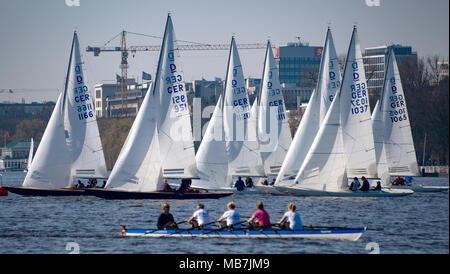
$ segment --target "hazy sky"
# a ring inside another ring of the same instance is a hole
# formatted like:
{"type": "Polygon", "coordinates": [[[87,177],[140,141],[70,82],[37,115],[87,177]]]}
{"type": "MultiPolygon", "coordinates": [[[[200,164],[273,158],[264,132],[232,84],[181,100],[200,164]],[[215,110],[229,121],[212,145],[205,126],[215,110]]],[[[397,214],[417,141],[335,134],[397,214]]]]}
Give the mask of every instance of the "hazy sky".
{"type": "MultiPolygon", "coordinates": [[[[353,25],[357,24],[362,48],[391,43],[398,43],[413,46],[420,56],[437,55],[448,57],[449,48],[449,0],[380,0],[380,7],[368,7],[365,0],[230,0],[163,0],[159,1],[143,0],[80,0],[80,7],[68,7],[65,0],[0,0],[0,89],[16,89],[16,94],[0,93],[0,102],[6,100],[55,100],[57,94],[63,87],[74,29],[78,29],[81,47],[102,45],[122,30],[159,36],[163,35],[167,13],[171,11],[177,39],[207,43],[228,43],[234,33],[238,43],[265,43],[269,36],[275,46],[282,45],[290,41],[296,41],[296,36],[301,36],[302,40],[316,46],[323,46],[327,25],[331,26],[338,54],[346,52],[353,25]],[[41,89],[53,89],[45,94],[41,89]]],[[[184,73],[187,80],[206,78],[225,77],[228,51],[182,51],[181,55],[184,73]]],[[[115,80],[115,73],[119,73],[120,53],[103,53],[97,58],[91,53],[83,52],[88,72],[87,77],[91,86],[104,80],[115,80]]],[[[158,52],[138,52],[134,58],[129,58],[129,76],[140,76],[143,70],[154,75],[158,52]]],[[[240,50],[245,76],[260,77],[262,72],[264,50],[240,50]]],[[[127,45],[151,45],[160,44],[162,40],[129,34],[127,45]]],[[[120,45],[120,40],[115,38],[110,45],[120,45]]]]}

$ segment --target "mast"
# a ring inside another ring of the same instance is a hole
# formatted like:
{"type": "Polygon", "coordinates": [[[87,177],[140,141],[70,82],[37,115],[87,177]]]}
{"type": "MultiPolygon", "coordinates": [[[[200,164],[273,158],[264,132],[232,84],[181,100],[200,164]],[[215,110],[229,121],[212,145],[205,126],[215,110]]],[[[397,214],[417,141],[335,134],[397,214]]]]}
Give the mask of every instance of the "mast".
{"type": "Polygon", "coordinates": [[[64,109],[66,100],[67,90],[69,78],[72,61],[74,46],[75,41],[77,34],[77,33],[75,30],[74,32],[71,49],[69,60],[69,62],[67,70],[65,83],[63,95],[62,101],[63,99],[62,105],[62,109],[64,109]]]}

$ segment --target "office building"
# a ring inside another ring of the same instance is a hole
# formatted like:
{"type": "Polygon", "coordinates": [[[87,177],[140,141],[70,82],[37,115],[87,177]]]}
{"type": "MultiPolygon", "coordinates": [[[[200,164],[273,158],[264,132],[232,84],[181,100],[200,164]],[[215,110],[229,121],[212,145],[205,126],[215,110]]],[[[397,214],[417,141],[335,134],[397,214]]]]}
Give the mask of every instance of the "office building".
{"type": "Polygon", "coordinates": [[[390,49],[393,49],[400,71],[415,66],[417,67],[418,60],[417,53],[412,51],[412,47],[395,44],[393,45],[386,45],[375,47],[365,48],[363,59],[365,70],[369,95],[369,101],[372,107],[375,105],[376,100],[380,98],[384,83],[385,67],[390,49]]]}
{"type": "Polygon", "coordinates": [[[295,42],[297,43],[289,43],[285,46],[281,46],[275,50],[275,55],[278,65],[280,82],[282,85],[282,89],[285,100],[286,109],[294,109],[300,106],[299,103],[308,101],[317,83],[323,47],[311,46],[307,43],[295,42]]]}

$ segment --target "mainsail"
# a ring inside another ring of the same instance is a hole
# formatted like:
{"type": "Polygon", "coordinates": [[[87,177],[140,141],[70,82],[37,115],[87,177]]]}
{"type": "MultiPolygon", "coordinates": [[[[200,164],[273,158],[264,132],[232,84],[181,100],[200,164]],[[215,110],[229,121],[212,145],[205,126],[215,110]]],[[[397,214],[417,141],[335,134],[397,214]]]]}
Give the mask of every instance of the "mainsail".
{"type": "Polygon", "coordinates": [[[245,81],[241,64],[234,37],[233,36],[231,43],[228,65],[224,101],[223,114],[225,139],[227,147],[229,176],[263,176],[264,174],[258,142],[256,138],[256,123],[255,116],[251,122],[251,112],[249,99],[245,85],[245,81]],[[253,140],[249,139],[254,136],[253,140]]]}
{"type": "Polygon", "coordinates": [[[284,160],[281,168],[276,179],[277,183],[293,178],[298,172],[315,138],[320,126],[325,116],[336,93],[340,89],[341,83],[341,78],[337,56],[330,28],[328,28],[319,71],[319,78],[317,87],[312,94],[305,112],[284,160]]]}
{"type": "Polygon", "coordinates": [[[222,112],[223,98],[220,96],[207,127],[201,143],[198,149],[196,156],[197,167],[200,180],[192,180],[192,186],[202,187],[211,189],[228,187],[230,186],[229,182],[231,181],[228,177],[228,158],[226,150],[226,145],[223,136],[223,117],[222,112]]]}
{"type": "Polygon", "coordinates": [[[182,71],[178,49],[176,45],[175,35],[170,14],[168,16],[159,59],[153,91],[158,104],[155,110],[160,115],[157,119],[159,134],[159,138],[161,157],[163,165],[163,176],[166,178],[196,178],[198,177],[196,164],[192,130],[184,77],[182,71]]]}
{"type": "Polygon", "coordinates": [[[28,172],[23,183],[24,187],[40,188],[47,189],[55,189],[71,186],[70,173],[71,163],[65,137],[64,121],[63,117],[62,94],[60,94],[57,101],[43,135],[31,166],[28,168],[28,172]]]}
{"type": "Polygon", "coordinates": [[[368,178],[377,178],[377,173],[376,160],[369,101],[363,61],[356,27],[354,27],[344,70],[341,89],[341,101],[340,108],[343,142],[345,151],[347,168],[347,173],[349,177],[359,177],[364,176],[368,178]]]}
{"type": "Polygon", "coordinates": [[[390,175],[403,176],[418,176],[419,172],[417,164],[416,154],[413,141],[409,117],[406,104],[406,100],[402,85],[395,55],[392,49],[390,50],[388,60],[382,98],[380,108],[383,125],[382,131],[384,138],[384,145],[386,152],[386,156],[390,175]]]}
{"type": "Polygon", "coordinates": [[[83,64],[81,58],[77,33],[75,31],[73,39],[73,53],[71,57],[69,69],[68,79],[66,83],[65,92],[63,96],[63,103],[66,134],[66,140],[70,153],[70,158],[72,162],[71,169],[71,173],[72,177],[85,177],[107,178],[108,176],[99,132],[94,107],[94,100],[86,81],[83,71],[83,64]]]}
{"type": "Polygon", "coordinates": [[[270,40],[267,45],[262,85],[260,94],[260,98],[258,120],[258,134],[259,138],[261,155],[264,165],[265,175],[276,175],[279,171],[290,145],[292,141],[288,120],[285,109],[285,105],[280,83],[277,68],[273,54],[270,40]]]}

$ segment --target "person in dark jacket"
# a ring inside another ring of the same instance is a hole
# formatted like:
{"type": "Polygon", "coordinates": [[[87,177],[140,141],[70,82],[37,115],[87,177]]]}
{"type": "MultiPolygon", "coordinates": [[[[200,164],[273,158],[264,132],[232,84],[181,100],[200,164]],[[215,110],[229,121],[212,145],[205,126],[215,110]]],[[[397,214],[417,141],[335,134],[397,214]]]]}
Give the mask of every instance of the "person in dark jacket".
{"type": "Polygon", "coordinates": [[[245,181],[245,186],[249,188],[253,187],[253,181],[251,177],[247,177],[245,181]]]}
{"type": "Polygon", "coordinates": [[[239,175],[238,179],[235,184],[235,188],[239,191],[243,191],[245,189],[245,185],[244,180],[243,182],[241,178],[239,175]]]}
{"type": "Polygon", "coordinates": [[[162,208],[163,212],[160,215],[158,219],[157,226],[158,229],[175,229],[177,228],[177,224],[175,222],[173,215],[169,213],[170,209],[170,205],[168,203],[164,203],[163,205],[162,203],[162,208]]]}
{"type": "Polygon", "coordinates": [[[379,191],[381,190],[381,182],[379,181],[376,182],[377,185],[375,187],[374,186],[372,190],[379,191]]]}
{"type": "Polygon", "coordinates": [[[367,179],[363,176],[361,178],[362,181],[362,185],[360,189],[358,190],[365,191],[369,191],[370,189],[370,184],[367,179]]]}

